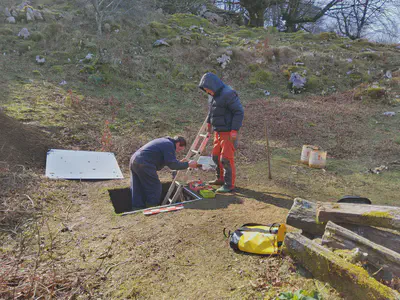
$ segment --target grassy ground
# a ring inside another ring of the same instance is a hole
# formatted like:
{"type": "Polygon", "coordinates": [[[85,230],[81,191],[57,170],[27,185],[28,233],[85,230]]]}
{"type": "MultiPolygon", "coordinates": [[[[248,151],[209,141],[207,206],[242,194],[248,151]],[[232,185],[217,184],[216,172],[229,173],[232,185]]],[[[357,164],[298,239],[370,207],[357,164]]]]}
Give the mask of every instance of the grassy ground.
{"type": "MultiPolygon", "coordinates": [[[[342,297],[323,283],[310,279],[286,257],[269,258],[236,254],[232,252],[222,232],[224,228],[233,229],[247,222],[283,222],[295,196],[320,201],[335,201],[346,194],[368,197],[375,204],[398,205],[399,157],[400,145],[399,116],[386,117],[381,114],[386,111],[399,111],[399,73],[393,72],[393,79],[384,79],[382,70],[399,68],[400,52],[392,45],[381,45],[362,41],[352,41],[328,34],[312,35],[302,33],[290,34],[277,33],[272,30],[217,27],[200,18],[184,15],[151,19],[140,28],[133,21],[113,24],[119,31],[96,37],[92,20],[83,18],[83,8],[57,4],[48,7],[55,11],[68,11],[62,20],[34,24],[0,25],[0,49],[5,55],[0,56],[0,105],[4,113],[24,123],[29,129],[21,127],[21,134],[34,130],[64,148],[114,151],[127,178],[127,162],[132,152],[149,139],[165,135],[183,134],[191,140],[207,114],[206,97],[196,86],[205,71],[215,72],[238,91],[245,108],[246,114],[237,152],[238,193],[195,205],[179,212],[146,217],[141,214],[121,217],[114,214],[107,190],[117,186],[128,187],[129,181],[90,182],[52,181],[42,178],[43,168],[24,169],[25,159],[0,156],[0,184],[8,188],[1,192],[2,215],[1,282],[0,291],[5,298],[51,295],[58,298],[70,297],[116,299],[141,298],[164,298],[273,299],[282,291],[303,289],[319,291],[325,299],[337,299],[342,297]],[[312,169],[298,163],[302,144],[316,144],[328,151],[328,163],[325,170],[312,169]],[[295,71],[305,74],[310,81],[302,94],[293,94],[287,86],[288,74],[295,71]],[[264,124],[267,123],[272,153],[272,180],[267,179],[264,124]],[[21,40],[14,35],[24,26],[36,35],[35,40],[21,40]],[[215,59],[227,53],[233,58],[224,70],[215,59]],[[171,47],[153,48],[152,43],[159,38],[166,38],[171,47]],[[383,164],[389,168],[379,175],[367,171],[383,164]],[[43,66],[35,63],[36,55],[45,56],[46,62],[43,66]],[[94,54],[94,60],[83,59],[89,52],[94,54]],[[191,24],[205,29],[203,34],[199,28],[190,29],[191,24]],[[264,90],[271,92],[272,97],[266,98],[264,90]],[[63,79],[68,85],[59,85],[63,79]]],[[[205,179],[213,177],[208,173],[195,175],[205,179]]]]}

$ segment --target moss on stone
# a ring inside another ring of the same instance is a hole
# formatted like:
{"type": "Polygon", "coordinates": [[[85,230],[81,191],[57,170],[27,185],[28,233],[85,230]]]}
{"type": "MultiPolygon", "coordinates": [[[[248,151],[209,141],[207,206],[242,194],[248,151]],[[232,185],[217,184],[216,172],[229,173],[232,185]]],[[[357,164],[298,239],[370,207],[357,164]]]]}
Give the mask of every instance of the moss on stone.
{"type": "Polygon", "coordinates": [[[332,39],[336,39],[338,37],[336,33],[332,32],[322,32],[318,35],[318,39],[322,40],[326,40],[327,41],[332,39]]]}
{"type": "Polygon", "coordinates": [[[150,32],[156,36],[157,37],[165,38],[170,37],[176,36],[177,33],[178,35],[178,31],[170,26],[159,22],[152,22],[149,24],[150,30],[150,32]]]}
{"type": "Polygon", "coordinates": [[[370,98],[375,99],[380,99],[386,96],[386,92],[385,88],[381,87],[371,87],[366,90],[366,93],[370,98]]]}
{"type": "Polygon", "coordinates": [[[207,20],[201,17],[192,14],[188,14],[178,13],[173,15],[168,19],[167,23],[173,25],[171,24],[177,25],[181,27],[185,27],[188,28],[192,26],[196,26],[206,28],[210,27],[210,22],[207,20]]]}

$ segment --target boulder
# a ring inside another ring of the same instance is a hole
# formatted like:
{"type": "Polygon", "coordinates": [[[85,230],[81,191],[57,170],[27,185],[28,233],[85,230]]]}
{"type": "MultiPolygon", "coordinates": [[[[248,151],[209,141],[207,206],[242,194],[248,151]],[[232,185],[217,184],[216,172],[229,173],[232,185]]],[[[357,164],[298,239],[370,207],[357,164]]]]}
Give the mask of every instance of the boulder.
{"type": "Polygon", "coordinates": [[[36,62],[39,64],[44,64],[45,62],[45,58],[38,55],[36,57],[36,62]]]}
{"type": "Polygon", "coordinates": [[[14,17],[10,16],[11,17],[7,17],[6,21],[11,24],[15,24],[16,23],[16,19],[14,17]]]}
{"type": "Polygon", "coordinates": [[[160,40],[156,40],[153,44],[153,47],[166,46],[171,46],[164,40],[166,39],[158,39],[160,40]]]}
{"type": "Polygon", "coordinates": [[[303,77],[297,73],[291,73],[290,77],[289,82],[291,85],[292,89],[295,93],[299,93],[304,89],[306,82],[307,81],[305,77],[303,77]]]}
{"type": "Polygon", "coordinates": [[[12,17],[12,16],[8,8],[5,8],[5,15],[7,18],[12,17]]]}
{"type": "Polygon", "coordinates": [[[23,37],[25,39],[29,38],[30,34],[27,28],[23,28],[18,34],[18,37],[23,37]]]}
{"type": "Polygon", "coordinates": [[[44,19],[41,13],[42,12],[40,12],[37,10],[33,10],[33,14],[36,21],[37,20],[43,21],[44,19]]]}
{"type": "Polygon", "coordinates": [[[221,17],[217,14],[209,11],[205,11],[202,16],[206,19],[213,23],[217,25],[224,25],[224,18],[221,17]]]}
{"type": "Polygon", "coordinates": [[[35,19],[34,12],[33,14],[33,9],[31,8],[27,8],[26,11],[26,18],[28,22],[30,21],[34,21],[35,19]]]}

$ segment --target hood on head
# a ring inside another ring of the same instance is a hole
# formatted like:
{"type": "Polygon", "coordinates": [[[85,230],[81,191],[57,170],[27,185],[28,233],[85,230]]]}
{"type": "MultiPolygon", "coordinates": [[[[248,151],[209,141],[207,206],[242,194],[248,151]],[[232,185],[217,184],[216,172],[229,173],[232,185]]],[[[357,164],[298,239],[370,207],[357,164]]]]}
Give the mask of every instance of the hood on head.
{"type": "Polygon", "coordinates": [[[208,73],[204,74],[200,81],[199,86],[200,89],[204,90],[204,88],[206,88],[212,91],[216,94],[224,87],[224,84],[215,74],[211,73],[208,73]]]}

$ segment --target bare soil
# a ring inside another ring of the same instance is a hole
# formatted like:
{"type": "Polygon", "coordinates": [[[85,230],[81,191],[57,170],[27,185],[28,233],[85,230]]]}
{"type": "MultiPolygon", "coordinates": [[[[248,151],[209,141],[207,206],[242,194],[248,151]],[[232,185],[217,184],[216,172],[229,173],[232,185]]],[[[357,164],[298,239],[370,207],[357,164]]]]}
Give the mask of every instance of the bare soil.
{"type": "Polygon", "coordinates": [[[44,168],[46,159],[46,154],[49,149],[58,145],[58,143],[54,141],[38,128],[33,126],[25,125],[6,115],[0,111],[0,162],[4,163],[3,168],[7,168],[14,165],[23,165],[29,167],[44,168]]]}

